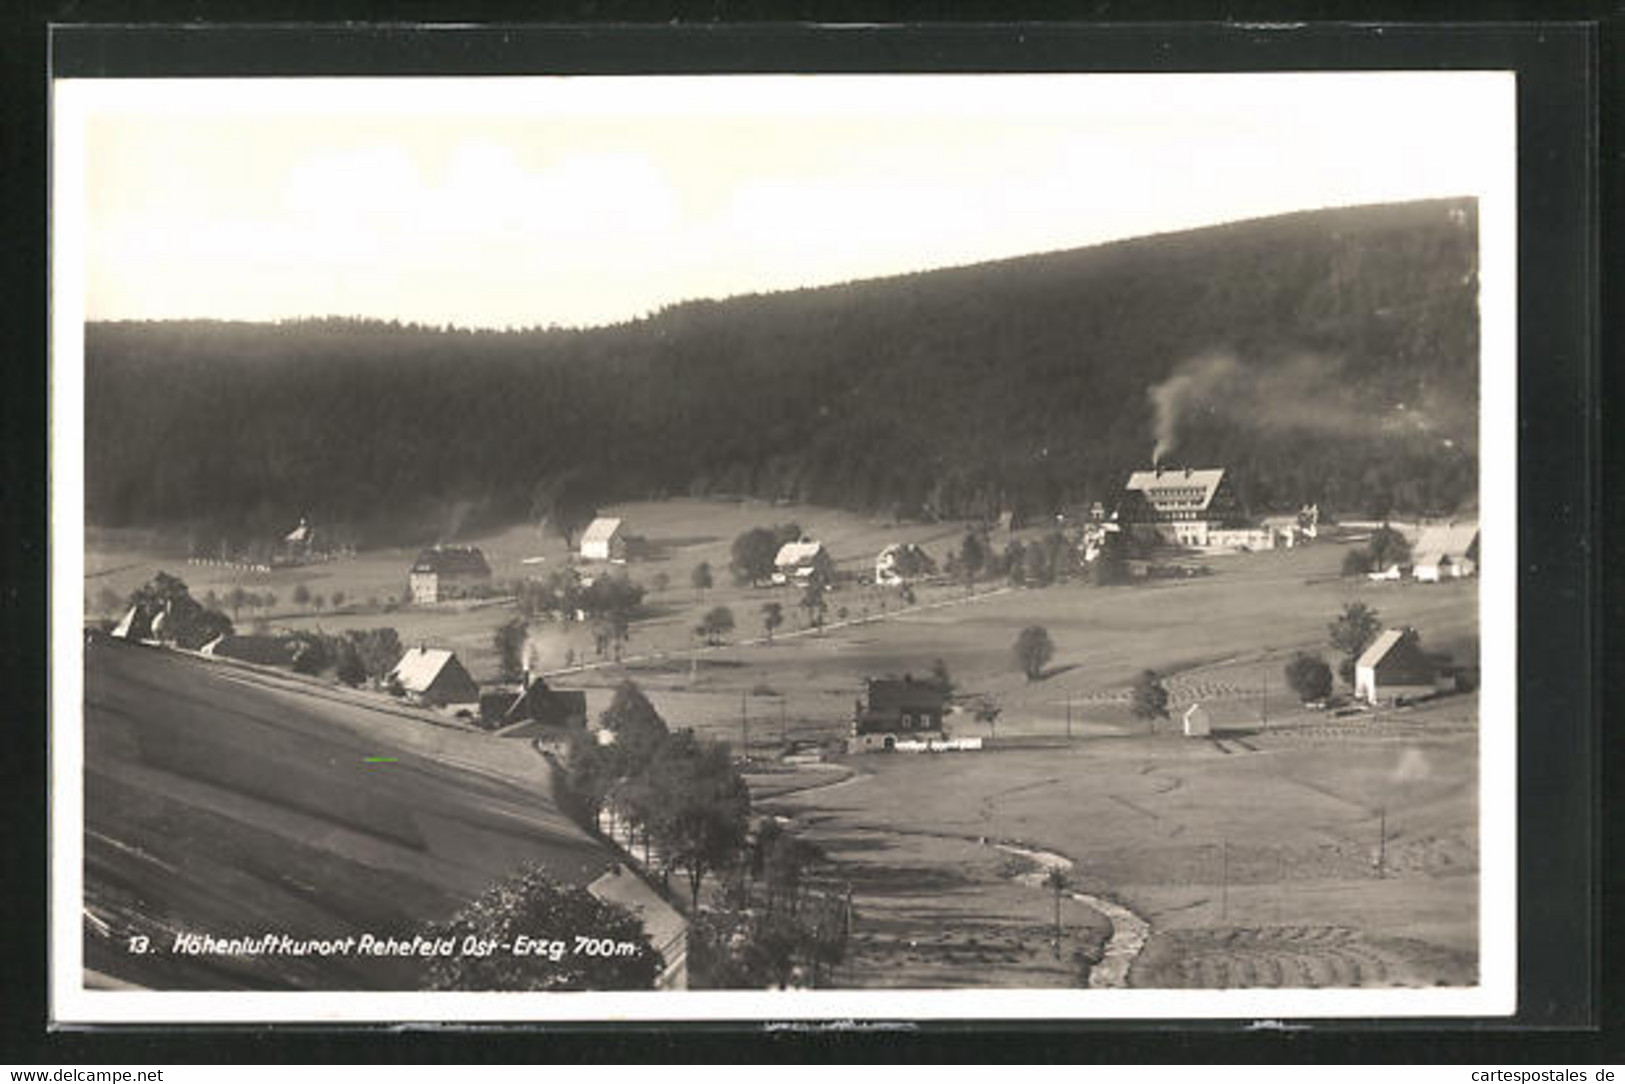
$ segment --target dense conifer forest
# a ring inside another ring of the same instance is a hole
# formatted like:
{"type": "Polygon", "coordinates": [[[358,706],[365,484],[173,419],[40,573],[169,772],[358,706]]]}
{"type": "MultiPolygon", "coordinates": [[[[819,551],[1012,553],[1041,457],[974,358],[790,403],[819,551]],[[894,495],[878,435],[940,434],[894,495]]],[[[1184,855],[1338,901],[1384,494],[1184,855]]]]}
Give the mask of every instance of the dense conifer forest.
{"type": "Polygon", "coordinates": [[[635,321],[601,328],[486,331],[334,318],[263,324],[192,321],[98,323],[86,327],[86,512],[92,524],[276,529],[303,515],[358,526],[365,541],[454,532],[460,524],[525,518],[556,489],[585,490],[596,503],[679,494],[752,494],[916,517],[1046,513],[1091,500],[1111,501],[1129,469],[1146,466],[1159,445],[1165,465],[1231,466],[1239,496],[1256,514],[1311,500],[1345,513],[1450,512],[1476,501],[1478,334],[1476,205],[1463,199],[1311,212],[970,266],[784,293],[682,303],[635,321]]]}

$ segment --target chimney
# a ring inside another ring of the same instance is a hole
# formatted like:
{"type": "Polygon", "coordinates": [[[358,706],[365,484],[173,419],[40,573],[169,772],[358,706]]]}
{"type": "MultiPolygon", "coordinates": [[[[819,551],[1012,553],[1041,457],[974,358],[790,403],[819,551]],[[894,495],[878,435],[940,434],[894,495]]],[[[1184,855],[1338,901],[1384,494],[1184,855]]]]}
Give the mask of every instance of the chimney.
{"type": "Polygon", "coordinates": [[[1184,474],[1187,479],[1191,476],[1192,472],[1191,468],[1187,466],[1184,470],[1184,474]]]}
{"type": "Polygon", "coordinates": [[[1154,467],[1155,473],[1155,477],[1160,478],[1163,473],[1163,466],[1158,462],[1154,467]]]}

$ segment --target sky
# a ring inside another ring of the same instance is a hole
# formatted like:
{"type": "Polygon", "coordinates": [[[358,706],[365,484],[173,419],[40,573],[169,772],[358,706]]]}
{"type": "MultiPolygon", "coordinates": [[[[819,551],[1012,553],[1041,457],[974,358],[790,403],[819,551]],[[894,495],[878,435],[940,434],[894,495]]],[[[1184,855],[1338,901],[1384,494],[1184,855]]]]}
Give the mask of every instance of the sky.
{"type": "Polygon", "coordinates": [[[1496,73],[1320,73],[1253,75],[966,75],[59,81],[55,94],[58,181],[53,225],[82,261],[86,319],[269,319],[339,314],[475,327],[588,326],[630,319],[683,300],[779,290],[956,265],[1304,209],[1480,193],[1512,153],[1512,77],[1496,73]]]}

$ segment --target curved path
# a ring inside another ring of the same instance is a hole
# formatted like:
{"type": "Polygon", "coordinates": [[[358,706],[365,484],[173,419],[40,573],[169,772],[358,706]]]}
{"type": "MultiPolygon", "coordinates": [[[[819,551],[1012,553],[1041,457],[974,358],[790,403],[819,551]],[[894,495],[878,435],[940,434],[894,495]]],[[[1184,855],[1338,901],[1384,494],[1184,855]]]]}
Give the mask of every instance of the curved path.
{"type": "MultiPolygon", "coordinates": [[[[1151,933],[1150,923],[1120,902],[1081,891],[1069,891],[1070,898],[1104,915],[1112,924],[1112,933],[1104,947],[1101,960],[1090,970],[1089,988],[1121,988],[1126,986],[1130,968],[1143,949],[1151,933]]],[[[916,832],[911,834],[935,834],[991,846],[998,850],[1033,862],[1041,868],[1014,878],[1019,882],[1045,891],[1044,879],[1051,870],[1070,871],[1074,866],[1072,860],[1057,853],[988,840],[984,837],[962,836],[949,833],[916,832]]],[[[863,782],[873,776],[851,768],[849,774],[827,782],[818,782],[776,795],[770,801],[791,796],[802,798],[809,794],[863,782]]],[[[837,766],[831,765],[824,769],[832,772],[842,770],[837,766]]]]}
{"type": "MultiPolygon", "coordinates": [[[[1070,891],[1069,896],[1104,915],[1111,921],[1113,931],[1105,946],[1101,960],[1089,973],[1090,988],[1118,988],[1126,986],[1129,970],[1150,935],[1151,927],[1147,921],[1119,902],[1084,892],[1070,891]]],[[[1040,870],[1020,875],[1017,880],[1036,888],[1044,889],[1044,879],[1051,870],[1069,871],[1074,863],[1063,855],[996,842],[991,844],[996,849],[1035,862],[1040,870]]]]}

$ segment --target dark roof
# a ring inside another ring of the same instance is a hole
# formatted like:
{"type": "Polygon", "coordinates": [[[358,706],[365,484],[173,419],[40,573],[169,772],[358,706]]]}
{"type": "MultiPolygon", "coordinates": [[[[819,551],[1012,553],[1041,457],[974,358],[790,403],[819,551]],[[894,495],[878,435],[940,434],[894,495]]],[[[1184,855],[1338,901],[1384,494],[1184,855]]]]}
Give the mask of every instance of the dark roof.
{"type": "Polygon", "coordinates": [[[481,551],[475,547],[447,547],[437,546],[422,550],[411,569],[415,573],[436,573],[442,575],[490,575],[491,570],[481,551]]]}
{"type": "Polygon", "coordinates": [[[886,712],[894,710],[923,711],[942,711],[948,699],[948,690],[934,681],[914,679],[906,676],[901,679],[891,678],[869,679],[867,683],[867,708],[869,712],[886,712]]]}
{"type": "Polygon", "coordinates": [[[587,715],[586,693],[579,690],[559,690],[550,688],[543,679],[537,678],[523,694],[517,695],[505,715],[507,722],[527,718],[555,725],[566,725],[573,721],[585,722],[587,715]]]}

